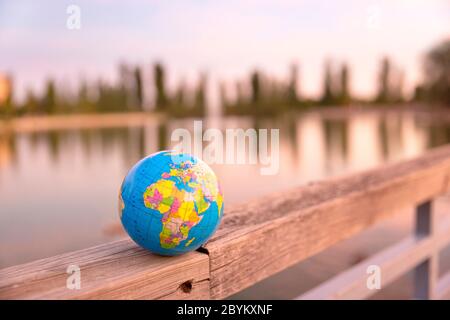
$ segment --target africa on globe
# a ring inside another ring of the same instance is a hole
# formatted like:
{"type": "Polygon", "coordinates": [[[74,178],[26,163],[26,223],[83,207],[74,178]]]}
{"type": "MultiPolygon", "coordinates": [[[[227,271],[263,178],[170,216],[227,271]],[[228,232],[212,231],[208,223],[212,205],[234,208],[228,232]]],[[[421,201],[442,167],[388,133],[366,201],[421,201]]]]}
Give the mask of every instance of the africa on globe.
{"type": "Polygon", "coordinates": [[[141,160],[133,166],[124,179],[119,194],[119,212],[121,221],[127,233],[138,244],[154,253],[162,255],[179,255],[197,249],[208,240],[218,227],[223,214],[223,198],[216,175],[210,167],[203,161],[189,154],[170,151],[162,151],[151,155],[141,160]]]}

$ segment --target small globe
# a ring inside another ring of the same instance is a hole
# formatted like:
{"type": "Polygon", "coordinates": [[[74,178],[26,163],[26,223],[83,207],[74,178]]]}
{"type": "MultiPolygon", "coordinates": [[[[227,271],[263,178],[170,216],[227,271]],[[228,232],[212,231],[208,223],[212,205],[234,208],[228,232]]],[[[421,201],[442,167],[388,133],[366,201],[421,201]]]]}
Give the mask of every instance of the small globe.
{"type": "Polygon", "coordinates": [[[136,243],[154,253],[162,255],[179,255],[197,249],[208,240],[218,227],[223,214],[223,197],[216,176],[210,167],[198,158],[188,154],[169,151],[161,151],[143,159],[133,166],[123,181],[119,195],[119,212],[122,224],[129,235],[136,243]]]}

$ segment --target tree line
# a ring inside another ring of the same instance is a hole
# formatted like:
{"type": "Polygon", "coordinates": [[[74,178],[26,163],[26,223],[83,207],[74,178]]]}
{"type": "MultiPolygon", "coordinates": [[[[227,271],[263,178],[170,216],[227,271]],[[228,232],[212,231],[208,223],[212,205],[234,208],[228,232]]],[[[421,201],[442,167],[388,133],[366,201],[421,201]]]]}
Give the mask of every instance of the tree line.
{"type": "MultiPolygon", "coordinates": [[[[77,92],[73,94],[66,92],[56,85],[54,80],[48,80],[41,96],[28,89],[23,103],[14,102],[12,89],[7,97],[0,101],[0,116],[15,116],[41,114],[90,113],[138,111],[154,110],[167,113],[176,117],[200,117],[205,115],[207,106],[207,76],[201,73],[194,87],[189,87],[182,81],[173,91],[167,88],[167,71],[162,63],[154,63],[152,70],[152,81],[145,81],[142,67],[121,64],[118,69],[118,81],[113,84],[100,80],[95,83],[81,82],[77,92]],[[149,108],[145,94],[149,90],[153,91],[153,108],[149,108]]],[[[236,81],[232,88],[224,83],[219,84],[220,101],[225,115],[233,114],[238,115],[252,114],[271,115],[291,109],[298,109],[319,106],[344,106],[352,104],[400,104],[406,102],[403,92],[404,72],[394,65],[387,56],[380,61],[376,82],[376,94],[372,99],[360,100],[353,95],[350,87],[351,71],[348,64],[335,65],[330,60],[324,63],[322,86],[320,97],[313,99],[303,96],[299,90],[299,68],[295,64],[290,67],[289,78],[280,80],[269,76],[259,70],[253,70],[246,79],[236,81]]],[[[450,39],[438,45],[428,52],[424,61],[424,79],[416,88],[412,100],[427,103],[433,103],[450,106],[450,39]]]]}
{"type": "MultiPolygon", "coordinates": [[[[46,81],[42,95],[37,95],[31,90],[27,90],[25,100],[21,103],[16,103],[13,98],[13,91],[0,105],[0,116],[14,116],[43,114],[47,115],[60,114],[83,113],[123,112],[136,111],[146,111],[145,91],[146,91],[142,67],[121,64],[118,69],[118,82],[110,83],[99,79],[95,84],[82,80],[75,95],[69,92],[63,87],[57,85],[53,79],[46,81]]],[[[154,63],[153,68],[153,85],[150,89],[154,90],[155,98],[155,106],[153,110],[167,112],[175,116],[204,116],[206,107],[206,75],[200,75],[196,88],[189,88],[182,82],[173,93],[167,90],[165,67],[160,63],[154,63]]]]}

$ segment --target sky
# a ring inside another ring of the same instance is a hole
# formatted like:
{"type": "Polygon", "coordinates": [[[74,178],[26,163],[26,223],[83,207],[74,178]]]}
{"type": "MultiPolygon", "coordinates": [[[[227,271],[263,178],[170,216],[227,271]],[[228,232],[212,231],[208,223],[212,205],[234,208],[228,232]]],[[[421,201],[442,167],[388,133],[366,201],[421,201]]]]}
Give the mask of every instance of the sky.
{"type": "Polygon", "coordinates": [[[169,85],[173,86],[182,79],[188,82],[195,80],[199,72],[206,72],[212,82],[225,81],[230,82],[237,78],[245,79],[250,71],[256,68],[276,77],[287,77],[290,64],[296,62],[300,67],[299,87],[303,95],[317,96],[321,90],[324,60],[331,59],[337,66],[346,61],[351,67],[351,84],[354,94],[366,98],[374,93],[376,74],[382,56],[389,55],[395,64],[405,72],[405,89],[408,94],[420,79],[423,55],[434,45],[450,37],[450,0],[343,0],[339,1],[309,0],[233,0],[221,1],[199,0],[148,0],[110,1],[106,0],[64,1],[0,0],[0,72],[7,72],[13,76],[16,95],[20,98],[27,88],[41,90],[46,79],[51,77],[71,88],[82,79],[95,80],[101,78],[113,81],[117,74],[118,63],[123,62],[140,65],[147,71],[155,61],[161,61],[168,67],[169,85]],[[80,9],[81,29],[69,30],[66,24],[69,15],[66,11],[69,5],[77,5],[80,9]]]}

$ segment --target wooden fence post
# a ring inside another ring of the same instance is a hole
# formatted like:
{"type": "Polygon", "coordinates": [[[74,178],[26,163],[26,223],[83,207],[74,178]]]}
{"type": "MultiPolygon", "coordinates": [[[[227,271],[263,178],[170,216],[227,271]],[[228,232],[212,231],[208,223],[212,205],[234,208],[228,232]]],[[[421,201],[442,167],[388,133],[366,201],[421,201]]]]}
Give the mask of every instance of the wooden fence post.
{"type": "MultiPolygon", "coordinates": [[[[414,268],[414,288],[413,299],[433,299],[437,280],[438,278],[438,253],[436,250],[431,253],[427,259],[414,268]]],[[[435,214],[433,210],[432,200],[421,203],[416,208],[415,233],[416,237],[433,237],[435,232],[435,214]]]]}

